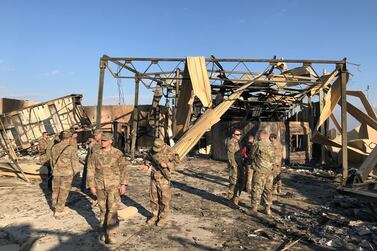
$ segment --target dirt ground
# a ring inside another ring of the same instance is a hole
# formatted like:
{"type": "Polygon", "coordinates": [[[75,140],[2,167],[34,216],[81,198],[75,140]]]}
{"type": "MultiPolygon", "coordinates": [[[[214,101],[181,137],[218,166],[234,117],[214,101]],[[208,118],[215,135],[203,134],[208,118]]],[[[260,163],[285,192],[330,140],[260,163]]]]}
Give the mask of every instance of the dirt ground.
{"type": "Polygon", "coordinates": [[[118,244],[109,246],[99,241],[97,233],[99,223],[96,217],[99,211],[97,207],[92,208],[89,197],[79,192],[79,180],[74,181],[75,185],[68,199],[69,214],[62,220],[55,220],[49,207],[51,194],[48,190],[45,182],[34,181],[30,186],[15,178],[0,177],[0,246],[16,244],[27,250],[58,250],[280,250],[296,240],[298,240],[289,250],[351,249],[372,250],[377,247],[373,240],[377,235],[377,227],[375,223],[356,219],[354,215],[348,215],[344,212],[354,212],[343,205],[334,203],[353,199],[338,194],[332,177],[326,177],[286,169],[282,175],[283,185],[283,194],[274,196],[273,217],[268,218],[263,214],[251,216],[244,212],[250,207],[250,199],[247,193],[242,194],[239,209],[225,199],[228,184],[226,163],[202,158],[191,158],[181,164],[172,177],[172,197],[170,223],[165,227],[148,226],[145,222],[150,215],[149,208],[149,176],[141,172],[135,167],[131,167],[127,195],[122,198],[122,207],[133,206],[138,209],[138,215],[120,223],[118,244]],[[357,231],[362,227],[368,231],[360,233],[357,231]]]}

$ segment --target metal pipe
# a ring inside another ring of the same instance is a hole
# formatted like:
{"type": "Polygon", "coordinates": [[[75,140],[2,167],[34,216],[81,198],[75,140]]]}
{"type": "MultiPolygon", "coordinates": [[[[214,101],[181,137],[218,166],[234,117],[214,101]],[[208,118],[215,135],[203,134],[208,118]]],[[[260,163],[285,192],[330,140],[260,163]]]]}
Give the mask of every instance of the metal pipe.
{"type": "MultiPolygon", "coordinates": [[[[321,114],[323,110],[324,106],[325,99],[324,98],[324,93],[323,89],[320,89],[319,94],[319,114],[321,114]]],[[[320,146],[321,148],[321,152],[320,163],[323,164],[325,163],[325,150],[324,145],[321,144],[320,146]]],[[[324,135],[326,134],[325,129],[325,125],[321,125],[320,128],[320,132],[323,136],[324,135]]]]}
{"type": "Polygon", "coordinates": [[[346,64],[339,64],[338,67],[340,68],[340,72],[341,92],[341,117],[342,139],[342,150],[341,148],[342,156],[342,171],[343,185],[344,185],[348,176],[348,153],[347,148],[348,144],[347,125],[347,94],[346,96],[347,73],[346,64]]]}
{"type": "Polygon", "coordinates": [[[99,129],[100,127],[102,110],[103,94],[104,83],[104,79],[105,69],[107,64],[107,60],[102,58],[100,60],[100,72],[99,81],[98,96],[96,114],[96,129],[99,129]]]}
{"type": "MultiPolygon", "coordinates": [[[[247,59],[225,58],[206,58],[205,61],[208,62],[253,62],[276,63],[280,62],[291,63],[303,63],[308,64],[312,63],[323,64],[344,64],[347,62],[343,60],[312,60],[290,59],[247,59]]],[[[163,61],[186,61],[186,58],[144,58],[122,57],[108,57],[109,60],[114,61],[156,61],[154,62],[163,61]]]]}
{"type": "Polygon", "coordinates": [[[139,90],[139,85],[140,81],[138,77],[136,75],[135,80],[135,87],[134,106],[133,115],[132,128],[131,135],[132,133],[131,150],[131,157],[132,161],[135,157],[136,147],[137,134],[138,120],[138,108],[139,90]]]}

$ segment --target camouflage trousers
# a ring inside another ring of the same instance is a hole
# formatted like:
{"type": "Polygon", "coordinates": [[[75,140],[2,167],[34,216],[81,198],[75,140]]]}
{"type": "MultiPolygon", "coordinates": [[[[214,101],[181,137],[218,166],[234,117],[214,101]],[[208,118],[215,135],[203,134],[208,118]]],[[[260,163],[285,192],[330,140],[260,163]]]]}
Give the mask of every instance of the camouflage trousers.
{"type": "Polygon", "coordinates": [[[246,191],[249,193],[251,193],[252,189],[252,183],[254,171],[254,169],[253,169],[251,164],[246,164],[245,166],[247,175],[246,182],[246,191]]]}
{"type": "Polygon", "coordinates": [[[241,166],[234,167],[230,165],[228,165],[229,171],[229,185],[228,198],[230,199],[232,198],[239,197],[245,186],[246,178],[245,167],[241,166]]]}
{"type": "Polygon", "coordinates": [[[119,208],[120,196],[118,188],[108,189],[110,190],[97,189],[97,196],[98,206],[100,210],[100,224],[103,232],[110,235],[112,234],[116,234],[117,229],[119,225],[118,217],[117,212],[119,208]]]}
{"type": "Polygon", "coordinates": [[[276,164],[273,172],[274,179],[273,184],[273,190],[275,190],[280,191],[282,186],[281,175],[281,166],[280,164],[276,164]]]}
{"type": "Polygon", "coordinates": [[[167,218],[169,214],[170,207],[171,193],[170,181],[165,178],[160,171],[152,171],[151,175],[150,192],[150,203],[153,216],[156,217],[163,218],[167,218]]]}
{"type": "Polygon", "coordinates": [[[262,199],[262,203],[266,206],[271,206],[272,202],[272,196],[273,178],[273,174],[270,172],[266,173],[262,173],[258,171],[255,171],[253,176],[253,180],[251,198],[251,206],[254,207],[258,207],[262,199]]]}
{"type": "Polygon", "coordinates": [[[73,176],[54,176],[52,182],[52,207],[55,211],[56,212],[63,212],[65,204],[72,186],[72,184],[73,176]]]}

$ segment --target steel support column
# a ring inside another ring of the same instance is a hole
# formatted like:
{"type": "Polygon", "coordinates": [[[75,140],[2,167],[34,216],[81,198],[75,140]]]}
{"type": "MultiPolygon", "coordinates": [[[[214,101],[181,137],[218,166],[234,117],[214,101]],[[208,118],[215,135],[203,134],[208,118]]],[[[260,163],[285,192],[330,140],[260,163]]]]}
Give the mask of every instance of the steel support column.
{"type": "Polygon", "coordinates": [[[134,159],[135,157],[136,145],[137,136],[138,118],[138,108],[139,90],[139,85],[140,81],[138,76],[136,76],[135,79],[135,87],[134,106],[133,115],[132,128],[131,135],[132,133],[131,150],[131,159],[134,159]]]}
{"type": "MultiPolygon", "coordinates": [[[[319,92],[319,116],[322,112],[324,107],[325,98],[324,100],[324,92],[322,88],[319,92]]],[[[321,148],[321,154],[320,163],[323,164],[325,163],[325,150],[324,145],[321,144],[320,146],[321,148]]],[[[324,124],[320,126],[320,132],[323,136],[324,135],[326,134],[325,130],[325,126],[324,124]]]]}
{"type": "Polygon", "coordinates": [[[104,79],[105,69],[108,61],[102,58],[100,60],[100,72],[99,81],[98,96],[96,114],[96,129],[98,129],[100,128],[102,109],[103,95],[104,79]]]}
{"type": "Polygon", "coordinates": [[[347,149],[348,143],[347,145],[348,140],[347,129],[347,100],[346,95],[347,73],[346,64],[345,62],[342,64],[338,64],[338,66],[340,70],[340,76],[339,74],[341,85],[341,113],[342,145],[342,150],[341,148],[342,155],[342,174],[343,182],[345,182],[348,176],[348,153],[347,149]]]}

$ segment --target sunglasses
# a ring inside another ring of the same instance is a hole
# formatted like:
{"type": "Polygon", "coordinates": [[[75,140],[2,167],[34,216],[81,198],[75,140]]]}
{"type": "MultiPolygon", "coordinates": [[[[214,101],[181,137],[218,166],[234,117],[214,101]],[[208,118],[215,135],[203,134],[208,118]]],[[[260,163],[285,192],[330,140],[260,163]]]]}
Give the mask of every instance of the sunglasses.
{"type": "Polygon", "coordinates": [[[240,133],[236,134],[233,135],[239,136],[242,134],[240,133]]]}

